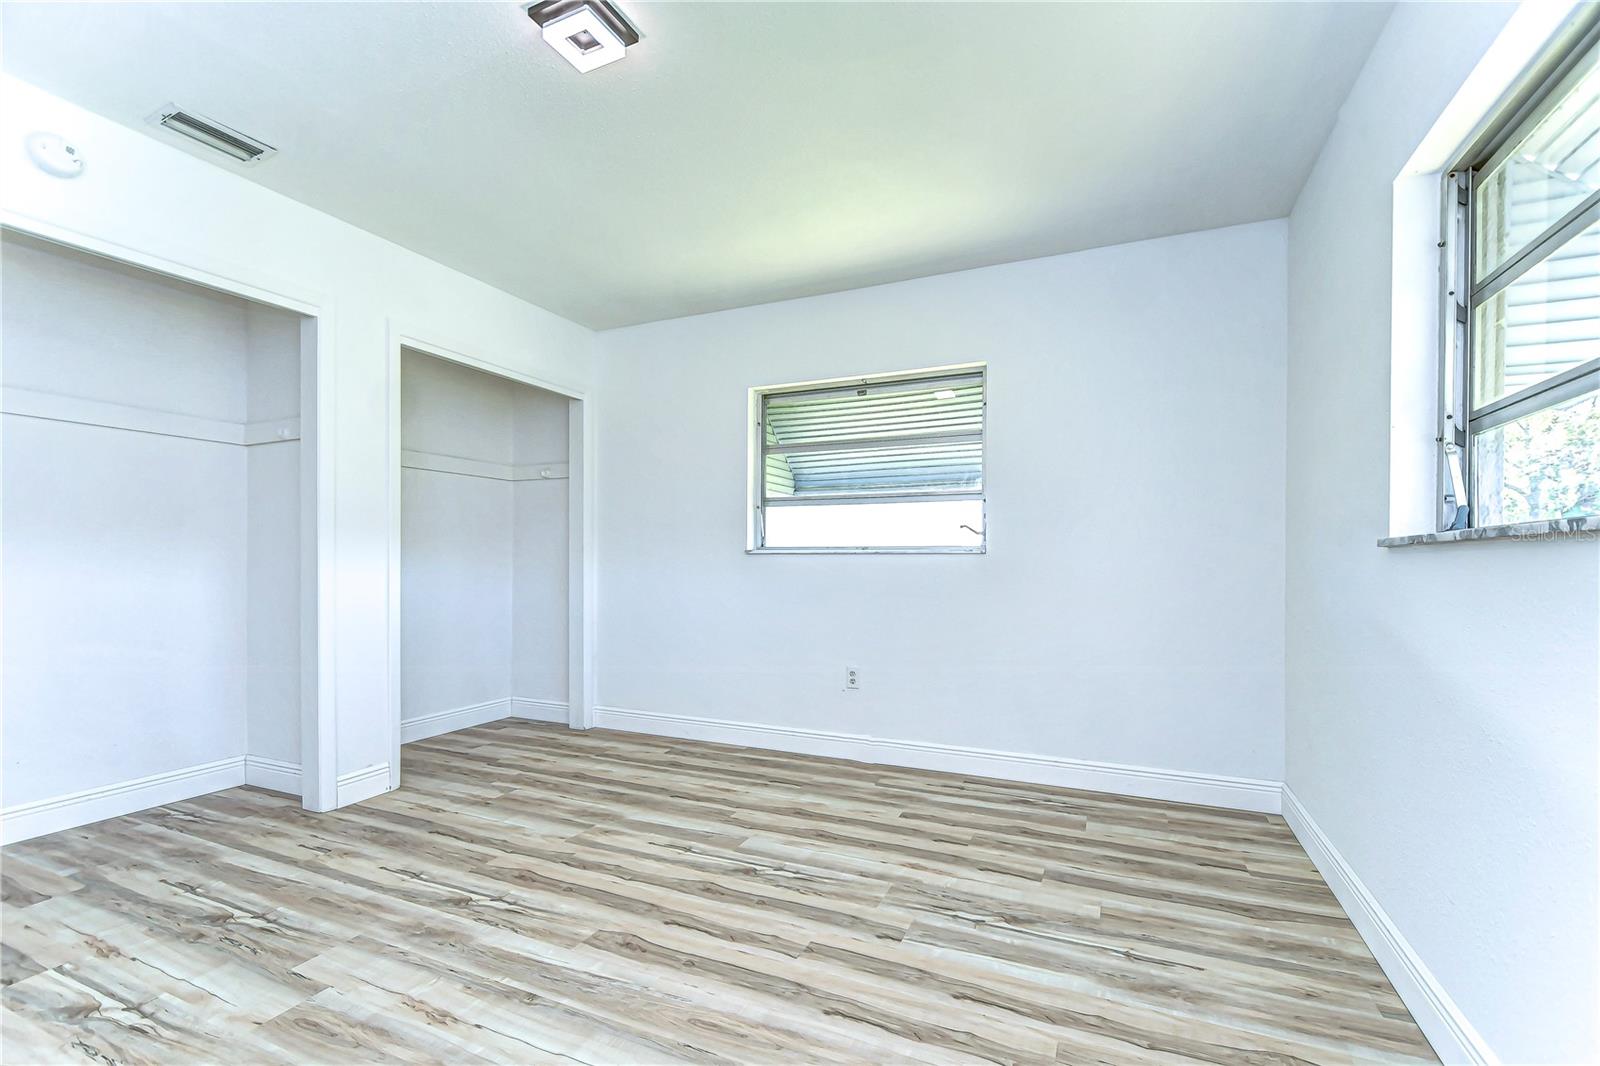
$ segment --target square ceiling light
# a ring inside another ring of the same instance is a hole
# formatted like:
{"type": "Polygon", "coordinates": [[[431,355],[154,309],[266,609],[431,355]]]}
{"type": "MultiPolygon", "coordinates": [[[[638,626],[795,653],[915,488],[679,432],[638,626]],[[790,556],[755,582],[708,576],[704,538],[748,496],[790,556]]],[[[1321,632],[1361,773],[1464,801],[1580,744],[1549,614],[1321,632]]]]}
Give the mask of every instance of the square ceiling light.
{"type": "Polygon", "coordinates": [[[527,13],[541,28],[543,39],[579,71],[586,72],[624,58],[627,46],[638,43],[639,35],[613,5],[603,0],[551,0],[530,7],[527,13]]]}

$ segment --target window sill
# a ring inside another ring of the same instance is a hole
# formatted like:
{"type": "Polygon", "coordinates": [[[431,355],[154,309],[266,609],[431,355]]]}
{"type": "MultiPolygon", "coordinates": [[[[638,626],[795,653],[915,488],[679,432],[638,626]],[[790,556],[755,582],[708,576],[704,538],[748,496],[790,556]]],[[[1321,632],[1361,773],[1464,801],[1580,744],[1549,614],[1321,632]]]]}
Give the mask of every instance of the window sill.
{"type": "Polygon", "coordinates": [[[1433,544],[1494,540],[1539,541],[1575,538],[1600,540],[1600,515],[1578,518],[1550,520],[1481,527],[1449,531],[1385,537],[1378,540],[1378,546],[1388,548],[1406,547],[1433,544]]]}
{"type": "Polygon", "coordinates": [[[986,546],[973,547],[923,547],[893,548],[781,548],[766,547],[745,549],[746,555],[981,555],[986,554],[986,546]]]}

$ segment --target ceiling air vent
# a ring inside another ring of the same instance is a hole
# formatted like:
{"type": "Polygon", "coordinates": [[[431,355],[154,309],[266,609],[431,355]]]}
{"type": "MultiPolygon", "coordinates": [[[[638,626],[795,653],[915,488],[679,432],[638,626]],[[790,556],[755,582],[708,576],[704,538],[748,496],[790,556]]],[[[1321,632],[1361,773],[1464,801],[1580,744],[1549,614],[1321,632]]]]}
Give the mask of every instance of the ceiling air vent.
{"type": "Polygon", "coordinates": [[[169,105],[151,117],[154,122],[241,162],[254,163],[276,152],[273,147],[215,121],[169,105]]]}

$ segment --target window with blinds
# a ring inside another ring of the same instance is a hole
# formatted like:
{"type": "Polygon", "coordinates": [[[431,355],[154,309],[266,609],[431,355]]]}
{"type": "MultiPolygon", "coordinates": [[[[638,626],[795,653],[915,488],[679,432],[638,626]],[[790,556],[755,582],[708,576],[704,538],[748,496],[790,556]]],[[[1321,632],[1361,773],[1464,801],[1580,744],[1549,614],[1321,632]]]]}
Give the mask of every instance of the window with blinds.
{"type": "Polygon", "coordinates": [[[982,551],[984,547],[984,437],[986,396],[984,368],[973,367],[925,373],[855,379],[846,382],[756,390],[754,549],[782,551],[982,551]]]}
{"type": "Polygon", "coordinates": [[[1442,530],[1600,514],[1600,59],[1598,27],[1557,63],[1540,88],[1447,178],[1445,187],[1443,400],[1439,438],[1441,443],[1442,530]]]}

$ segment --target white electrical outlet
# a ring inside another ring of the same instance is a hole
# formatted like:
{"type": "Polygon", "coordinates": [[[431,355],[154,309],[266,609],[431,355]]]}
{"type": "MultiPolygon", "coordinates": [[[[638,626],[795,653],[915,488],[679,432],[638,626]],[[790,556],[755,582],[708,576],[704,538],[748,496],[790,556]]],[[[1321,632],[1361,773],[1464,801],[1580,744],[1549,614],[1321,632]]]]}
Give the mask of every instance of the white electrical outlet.
{"type": "Polygon", "coordinates": [[[860,687],[860,677],[858,668],[852,667],[846,667],[845,688],[848,690],[858,690],[860,687]]]}

